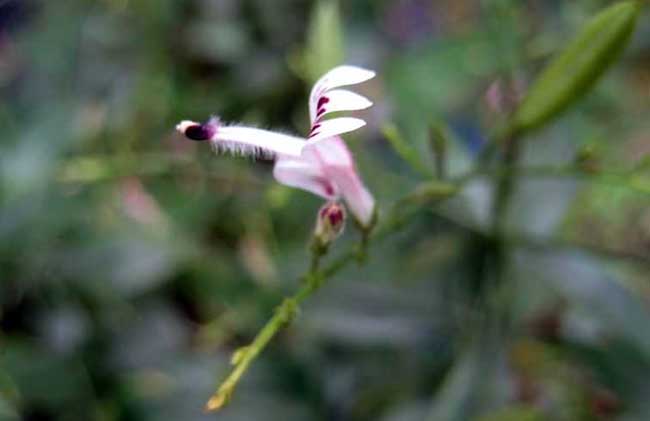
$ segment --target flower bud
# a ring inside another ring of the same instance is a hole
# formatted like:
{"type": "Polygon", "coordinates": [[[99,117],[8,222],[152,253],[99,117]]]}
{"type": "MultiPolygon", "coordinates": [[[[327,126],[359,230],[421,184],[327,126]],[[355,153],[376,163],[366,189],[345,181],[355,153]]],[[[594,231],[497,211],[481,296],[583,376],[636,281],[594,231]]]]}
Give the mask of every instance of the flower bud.
{"type": "Polygon", "coordinates": [[[335,202],[328,202],[319,209],[314,236],[320,246],[327,246],[339,236],[341,235],[344,229],[346,217],[346,212],[345,208],[341,203],[335,202]]]}

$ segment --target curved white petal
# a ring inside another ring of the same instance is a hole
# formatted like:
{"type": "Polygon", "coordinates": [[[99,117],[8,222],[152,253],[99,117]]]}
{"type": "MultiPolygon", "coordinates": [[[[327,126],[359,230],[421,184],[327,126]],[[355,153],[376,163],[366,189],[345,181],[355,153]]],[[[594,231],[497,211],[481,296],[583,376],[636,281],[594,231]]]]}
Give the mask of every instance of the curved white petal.
{"type": "Polygon", "coordinates": [[[212,144],[216,147],[235,154],[254,155],[273,155],[278,154],[299,157],[303,148],[306,144],[305,139],[284,134],[250,127],[240,126],[220,126],[211,140],[212,144]]]}
{"type": "Polygon", "coordinates": [[[311,143],[317,142],[334,136],[353,131],[365,125],[365,121],[357,118],[347,117],[340,117],[316,123],[312,128],[308,138],[308,142],[311,143]]]}
{"type": "Polygon", "coordinates": [[[329,180],[318,163],[311,160],[295,158],[282,157],[277,159],[273,170],[273,174],[276,180],[282,184],[308,191],[329,200],[335,199],[338,195],[338,190],[333,181],[329,180]]]}
{"type": "Polygon", "coordinates": [[[315,122],[319,121],[326,114],[334,112],[360,110],[366,109],[373,105],[373,103],[363,96],[347,90],[340,89],[336,89],[326,92],[322,96],[325,100],[321,101],[321,105],[317,108],[315,122]]]}
{"type": "Polygon", "coordinates": [[[375,72],[355,66],[343,65],[334,68],[321,77],[315,84],[310,94],[309,104],[310,116],[312,123],[316,118],[317,110],[319,101],[324,93],[338,87],[352,85],[361,83],[373,78],[375,76],[375,72]]]}

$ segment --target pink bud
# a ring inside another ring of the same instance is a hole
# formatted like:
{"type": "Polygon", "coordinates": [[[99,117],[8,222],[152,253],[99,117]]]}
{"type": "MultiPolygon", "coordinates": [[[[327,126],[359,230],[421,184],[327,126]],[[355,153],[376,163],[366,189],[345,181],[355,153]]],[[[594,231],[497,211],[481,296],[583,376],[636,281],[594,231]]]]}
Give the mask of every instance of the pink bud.
{"type": "Polygon", "coordinates": [[[327,246],[339,236],[341,235],[345,227],[346,213],[345,207],[340,202],[328,202],[319,209],[314,236],[322,246],[327,246]]]}

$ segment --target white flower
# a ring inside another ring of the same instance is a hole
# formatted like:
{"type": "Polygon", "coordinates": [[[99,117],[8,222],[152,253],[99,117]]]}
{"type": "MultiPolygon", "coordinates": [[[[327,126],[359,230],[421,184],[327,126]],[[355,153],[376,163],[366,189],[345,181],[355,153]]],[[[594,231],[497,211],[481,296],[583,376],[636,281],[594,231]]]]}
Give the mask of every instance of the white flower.
{"type": "Polygon", "coordinates": [[[218,150],[244,155],[276,157],[274,175],[277,181],[286,185],[306,190],[330,200],[344,199],[355,217],[364,226],[370,225],[374,210],[374,200],[363,184],[357,173],[353,158],[345,143],[339,135],[353,131],[365,125],[365,121],[357,118],[343,117],[328,119],[323,118],[333,112],[360,110],[370,107],[372,103],[364,97],[350,91],[337,88],[361,83],[375,77],[374,72],[358,67],[345,65],[334,68],[318,80],[312,89],[309,100],[310,130],[306,139],[275,132],[243,126],[223,125],[216,117],[203,124],[184,120],[176,126],[179,131],[192,140],[207,140],[218,150]]]}

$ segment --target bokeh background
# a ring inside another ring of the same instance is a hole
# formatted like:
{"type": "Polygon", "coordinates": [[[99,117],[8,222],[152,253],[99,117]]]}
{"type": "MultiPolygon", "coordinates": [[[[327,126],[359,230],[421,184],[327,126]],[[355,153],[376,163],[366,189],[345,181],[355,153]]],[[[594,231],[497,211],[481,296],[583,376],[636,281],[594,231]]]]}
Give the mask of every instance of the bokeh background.
{"type": "MultiPolygon", "coordinates": [[[[429,138],[432,124],[445,132],[450,177],[468,172],[493,131],[547,61],[596,12],[611,1],[419,0],[316,2],[296,0],[69,0],[65,1],[1,0],[0,11],[0,420],[101,420],[185,421],[212,420],[650,420],[650,172],[645,156],[650,150],[650,26],[646,9],[626,51],[595,89],[561,118],[527,139],[522,162],[533,170],[519,174],[508,220],[508,290],[493,300],[484,265],[490,249],[488,227],[493,181],[489,174],[472,177],[458,196],[440,205],[415,212],[401,231],[372,246],[367,265],[347,267],[306,302],[292,326],[280,334],[249,370],[228,407],[216,414],[204,414],[202,405],[228,371],[230,352],[249,341],[285,296],[295,290],[309,262],[308,241],[321,199],[274,183],[270,163],[214,155],[206,145],[187,141],[172,130],[179,119],[203,120],[210,115],[296,133],[308,130],[307,97],[312,81],[329,66],[343,61],[377,70],[379,77],[359,89],[376,103],[362,115],[370,125],[347,138],[363,177],[383,210],[430,175],[434,161],[429,138]],[[410,145],[423,162],[414,170],[386,140],[387,125],[410,145]],[[486,321],[496,305],[507,308],[508,322],[496,330],[486,321]]],[[[354,242],[357,235],[351,224],[331,252],[335,255],[354,242]]]]}

